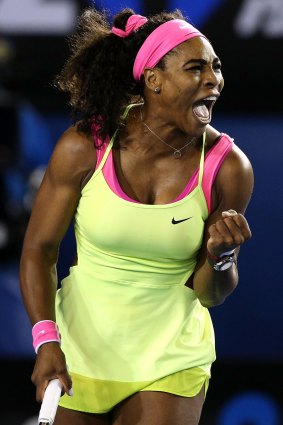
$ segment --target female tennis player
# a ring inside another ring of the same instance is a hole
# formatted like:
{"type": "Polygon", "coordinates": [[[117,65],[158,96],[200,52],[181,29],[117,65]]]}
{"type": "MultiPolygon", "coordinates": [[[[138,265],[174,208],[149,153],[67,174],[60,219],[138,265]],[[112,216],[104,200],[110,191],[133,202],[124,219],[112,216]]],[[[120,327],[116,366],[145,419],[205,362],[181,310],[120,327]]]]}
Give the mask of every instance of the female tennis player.
{"type": "Polygon", "coordinates": [[[74,124],[64,132],[56,145],[37,196],[25,237],[21,260],[21,286],[24,302],[33,327],[33,343],[37,355],[32,380],[36,387],[37,400],[41,401],[49,381],[57,377],[64,386],[54,425],[198,425],[210,377],[211,365],[216,358],[214,332],[208,308],[221,304],[234,290],[238,283],[237,260],[240,246],[250,239],[251,232],[244,215],[253,191],[253,172],[250,162],[231,137],[211,126],[212,110],[224,86],[220,60],[207,37],[185,20],[181,12],[163,13],[147,18],[125,8],[116,16],[112,28],[101,13],[91,7],[82,14],[78,30],[72,39],[72,52],[57,80],[58,87],[69,94],[74,114],[74,124]],[[56,274],[56,265],[61,241],[74,218],[78,259],[59,286],[56,274]]]}

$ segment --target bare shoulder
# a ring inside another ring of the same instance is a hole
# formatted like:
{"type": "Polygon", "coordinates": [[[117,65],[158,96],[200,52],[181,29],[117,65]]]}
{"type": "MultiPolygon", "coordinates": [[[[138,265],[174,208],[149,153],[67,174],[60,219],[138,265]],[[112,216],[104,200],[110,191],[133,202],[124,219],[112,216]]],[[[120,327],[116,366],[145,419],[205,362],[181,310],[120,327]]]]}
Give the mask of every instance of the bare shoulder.
{"type": "Polygon", "coordinates": [[[66,154],[68,160],[74,161],[81,162],[87,166],[88,161],[92,165],[92,160],[96,155],[95,147],[93,138],[79,131],[76,126],[71,126],[64,132],[60,138],[57,143],[54,151],[56,155],[63,155],[64,158],[66,154]]]}
{"type": "Polygon", "coordinates": [[[93,172],[96,162],[96,152],[93,138],[81,132],[79,132],[76,126],[71,126],[64,132],[57,142],[48,166],[51,176],[53,175],[57,178],[74,180],[83,182],[87,175],[93,172]]]}
{"type": "Polygon", "coordinates": [[[234,143],[231,152],[227,156],[223,163],[223,165],[220,169],[219,174],[221,178],[221,173],[227,177],[230,176],[236,178],[236,177],[241,178],[247,179],[253,176],[253,170],[252,165],[249,159],[245,153],[234,143]]]}

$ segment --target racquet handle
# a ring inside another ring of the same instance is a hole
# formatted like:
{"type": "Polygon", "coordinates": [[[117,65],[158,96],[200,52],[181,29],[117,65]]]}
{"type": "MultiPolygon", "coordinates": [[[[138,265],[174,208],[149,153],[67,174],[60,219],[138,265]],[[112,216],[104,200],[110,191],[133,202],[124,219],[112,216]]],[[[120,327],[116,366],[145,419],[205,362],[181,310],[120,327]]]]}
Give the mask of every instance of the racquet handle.
{"type": "Polygon", "coordinates": [[[59,401],[61,394],[62,389],[62,385],[59,379],[52,379],[49,383],[45,391],[39,415],[38,424],[45,424],[52,425],[54,421],[59,401]]]}

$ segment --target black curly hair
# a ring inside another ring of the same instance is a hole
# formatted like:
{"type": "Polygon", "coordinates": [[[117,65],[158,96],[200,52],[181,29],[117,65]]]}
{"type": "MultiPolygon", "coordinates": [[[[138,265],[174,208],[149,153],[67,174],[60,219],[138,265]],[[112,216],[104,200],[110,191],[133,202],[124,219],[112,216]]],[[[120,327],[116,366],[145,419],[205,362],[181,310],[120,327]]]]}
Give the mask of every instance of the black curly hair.
{"type": "MultiPolygon", "coordinates": [[[[140,83],[133,79],[133,64],[138,51],[145,40],[151,32],[163,23],[173,19],[185,19],[178,9],[170,13],[164,12],[151,16],[145,24],[127,37],[122,38],[112,33],[105,11],[100,12],[93,8],[87,8],[82,12],[78,22],[77,31],[69,38],[71,51],[70,56],[59,75],[55,79],[56,87],[69,94],[73,121],[77,124],[78,130],[90,135],[92,123],[100,126],[99,134],[103,141],[107,135],[112,136],[120,123],[120,117],[125,106],[134,101],[142,98],[144,85],[142,79],[140,83]]],[[[135,13],[132,9],[126,8],[114,17],[113,26],[124,30],[129,17],[135,13]]],[[[164,69],[164,57],[156,66],[164,69]]]]}

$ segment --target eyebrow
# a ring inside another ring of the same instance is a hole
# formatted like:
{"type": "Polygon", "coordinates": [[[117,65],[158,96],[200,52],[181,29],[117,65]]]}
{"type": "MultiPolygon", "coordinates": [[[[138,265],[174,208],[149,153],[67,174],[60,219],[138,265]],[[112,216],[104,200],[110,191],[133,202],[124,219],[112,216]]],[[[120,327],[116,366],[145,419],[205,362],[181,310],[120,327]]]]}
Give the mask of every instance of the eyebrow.
{"type": "MultiPolygon", "coordinates": [[[[207,64],[207,61],[203,59],[200,59],[194,58],[192,59],[191,59],[183,64],[183,67],[189,65],[187,64],[196,63],[204,65],[207,64]]],[[[213,59],[213,63],[218,62],[222,63],[221,62],[219,58],[220,57],[216,57],[213,59]]]]}

